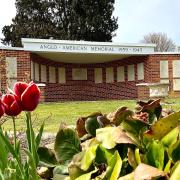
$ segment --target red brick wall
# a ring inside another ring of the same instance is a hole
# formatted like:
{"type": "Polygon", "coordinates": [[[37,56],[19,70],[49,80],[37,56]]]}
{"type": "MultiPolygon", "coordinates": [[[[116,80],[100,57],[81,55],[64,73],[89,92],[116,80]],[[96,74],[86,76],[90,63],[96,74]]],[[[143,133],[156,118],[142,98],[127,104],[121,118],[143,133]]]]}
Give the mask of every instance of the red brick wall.
{"type": "Polygon", "coordinates": [[[2,91],[6,90],[6,72],[4,66],[6,57],[17,57],[17,71],[18,81],[25,81],[29,82],[30,78],[31,66],[30,61],[33,61],[42,64],[46,65],[47,69],[47,80],[46,87],[41,88],[42,90],[42,100],[49,101],[63,101],[86,100],[95,100],[118,99],[124,99],[147,98],[149,95],[149,91],[147,87],[137,87],[136,84],[145,82],[150,83],[160,82],[160,69],[159,65],[161,60],[168,60],[169,64],[170,91],[170,94],[174,96],[180,96],[180,92],[173,92],[172,89],[173,78],[172,65],[172,60],[180,60],[180,55],[160,55],[138,56],[131,57],[111,62],[99,64],[70,64],[55,62],[30,53],[26,51],[6,50],[0,50],[1,76],[1,89],[2,91]],[[56,67],[56,82],[58,82],[58,67],[65,67],[66,71],[66,84],[52,83],[48,83],[49,79],[48,74],[48,66],[52,66],[56,67]],[[72,68],[87,68],[87,73],[88,79],[84,81],[78,81],[72,80],[72,68]],[[98,84],[94,83],[94,68],[102,68],[103,76],[103,83],[98,84]],[[135,81],[127,81],[127,65],[135,64],[135,81]],[[106,83],[106,74],[105,72],[107,67],[114,67],[114,83],[106,83]],[[125,82],[117,82],[117,66],[125,66],[125,82]],[[145,79],[138,82],[137,75],[137,64],[143,62],[144,62],[144,71],[145,79]]]}
{"type": "MultiPolygon", "coordinates": [[[[63,101],[86,100],[96,100],[117,99],[132,99],[137,98],[138,94],[136,84],[144,81],[137,81],[137,63],[143,62],[148,58],[144,56],[138,57],[132,57],[117,61],[107,63],[99,64],[69,64],[53,62],[32,53],[31,58],[34,62],[48,66],[55,66],[56,68],[61,67],[66,67],[66,84],[52,83],[47,83],[45,90],[44,89],[45,95],[45,101],[63,101]],[[72,80],[72,68],[87,68],[87,80],[83,81],[72,80]],[[103,83],[98,84],[94,83],[94,68],[102,68],[103,76],[103,83]],[[127,66],[131,64],[135,64],[135,81],[127,81],[127,66]],[[125,82],[117,82],[117,66],[125,66],[125,82]],[[106,71],[105,73],[107,67],[113,67],[114,71],[114,83],[106,83],[106,71]]],[[[56,70],[56,83],[58,81],[57,68],[56,70]]],[[[47,70],[47,82],[49,78],[48,75],[48,67],[47,70]]]]}
{"type": "Polygon", "coordinates": [[[1,82],[1,91],[3,92],[7,90],[7,84],[6,69],[6,65],[5,61],[6,57],[17,57],[17,81],[22,81],[29,82],[30,80],[30,52],[25,51],[13,50],[0,50],[0,64],[1,82]]]}

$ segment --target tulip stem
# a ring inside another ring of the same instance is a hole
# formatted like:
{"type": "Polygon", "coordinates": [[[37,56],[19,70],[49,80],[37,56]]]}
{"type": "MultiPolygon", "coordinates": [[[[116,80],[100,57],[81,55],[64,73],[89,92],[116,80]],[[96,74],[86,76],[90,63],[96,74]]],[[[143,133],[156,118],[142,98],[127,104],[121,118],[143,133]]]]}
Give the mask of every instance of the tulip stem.
{"type": "Polygon", "coordinates": [[[16,143],[17,145],[16,136],[16,129],[15,118],[16,117],[12,116],[13,121],[14,135],[14,149],[16,152],[16,145],[17,147],[16,143]]]}

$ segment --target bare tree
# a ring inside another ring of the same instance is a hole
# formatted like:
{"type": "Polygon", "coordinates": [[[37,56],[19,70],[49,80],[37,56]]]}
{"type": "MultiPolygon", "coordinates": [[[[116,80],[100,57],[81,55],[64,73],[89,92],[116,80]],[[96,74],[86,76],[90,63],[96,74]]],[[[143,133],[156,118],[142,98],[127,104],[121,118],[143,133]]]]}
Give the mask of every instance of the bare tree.
{"type": "Polygon", "coordinates": [[[155,51],[160,52],[176,51],[175,50],[176,46],[172,39],[168,38],[167,35],[167,34],[159,32],[160,33],[150,33],[144,36],[143,40],[141,41],[144,43],[152,43],[156,44],[155,51]]]}

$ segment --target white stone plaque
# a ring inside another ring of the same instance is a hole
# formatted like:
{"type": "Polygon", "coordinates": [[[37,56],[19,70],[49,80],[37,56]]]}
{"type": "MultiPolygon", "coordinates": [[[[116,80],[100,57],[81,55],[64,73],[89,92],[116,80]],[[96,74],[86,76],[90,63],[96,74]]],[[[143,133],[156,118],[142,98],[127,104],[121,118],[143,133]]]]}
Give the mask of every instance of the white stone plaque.
{"type": "Polygon", "coordinates": [[[95,83],[102,83],[103,79],[102,81],[102,68],[96,68],[95,67],[94,72],[95,83]]]}
{"type": "Polygon", "coordinates": [[[180,76],[180,60],[174,60],[173,63],[173,76],[174,78],[177,77],[179,78],[180,76]]]}
{"type": "Polygon", "coordinates": [[[135,79],[134,65],[128,65],[128,81],[134,81],[135,79]]]}
{"type": "Polygon", "coordinates": [[[124,67],[125,66],[121,66],[117,68],[117,82],[124,82],[125,81],[125,77],[124,72],[125,74],[124,67]]]}
{"type": "Polygon", "coordinates": [[[41,82],[47,82],[47,74],[46,69],[47,71],[46,65],[41,65],[41,82]]]}
{"type": "Polygon", "coordinates": [[[31,61],[31,79],[34,80],[34,63],[35,62],[31,61]]]}
{"type": "Polygon", "coordinates": [[[56,71],[55,67],[51,66],[49,66],[49,83],[56,83],[56,72],[55,69],[56,71]]]}
{"type": "Polygon", "coordinates": [[[106,82],[109,83],[113,83],[114,81],[114,72],[113,67],[108,67],[110,68],[106,68],[106,82]]]}
{"type": "Polygon", "coordinates": [[[65,68],[58,68],[58,82],[61,83],[66,83],[66,75],[65,68]]]}
{"type": "Polygon", "coordinates": [[[85,68],[73,68],[72,71],[72,79],[75,80],[87,80],[87,69],[85,68]]]}
{"type": "Polygon", "coordinates": [[[144,78],[144,64],[142,63],[138,63],[137,66],[137,72],[138,80],[143,80],[144,78]]]}
{"type": "Polygon", "coordinates": [[[38,63],[34,63],[35,73],[35,78],[34,76],[35,80],[35,81],[39,81],[39,64],[38,63]]]}
{"type": "Polygon", "coordinates": [[[164,60],[162,61],[160,61],[160,78],[168,78],[169,76],[168,63],[167,59],[166,61],[164,60]]]}
{"type": "Polygon", "coordinates": [[[17,78],[17,58],[15,57],[6,57],[6,68],[7,78],[17,78]]]}
{"type": "Polygon", "coordinates": [[[173,82],[173,90],[176,91],[180,91],[180,79],[174,79],[173,82]]]}

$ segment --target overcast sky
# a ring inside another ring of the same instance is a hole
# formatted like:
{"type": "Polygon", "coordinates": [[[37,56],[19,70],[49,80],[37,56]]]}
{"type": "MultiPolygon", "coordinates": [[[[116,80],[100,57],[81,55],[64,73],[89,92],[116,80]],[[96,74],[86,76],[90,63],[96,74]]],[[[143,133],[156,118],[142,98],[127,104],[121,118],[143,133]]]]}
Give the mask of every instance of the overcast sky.
{"type": "MultiPolygon", "coordinates": [[[[145,34],[152,32],[163,32],[167,34],[177,45],[180,45],[180,0],[116,0],[115,6],[115,10],[114,15],[118,17],[119,28],[116,32],[117,36],[112,40],[115,42],[134,43],[138,43],[142,39],[145,34]]],[[[3,26],[11,24],[11,19],[15,16],[16,12],[15,5],[14,6],[15,0],[0,0],[0,37],[4,37],[1,32],[3,26]]]]}

